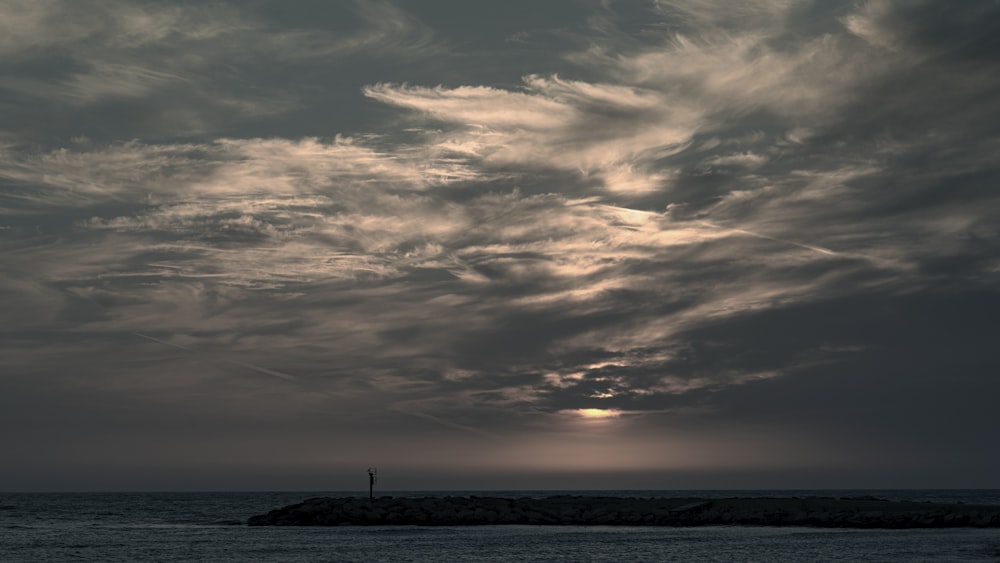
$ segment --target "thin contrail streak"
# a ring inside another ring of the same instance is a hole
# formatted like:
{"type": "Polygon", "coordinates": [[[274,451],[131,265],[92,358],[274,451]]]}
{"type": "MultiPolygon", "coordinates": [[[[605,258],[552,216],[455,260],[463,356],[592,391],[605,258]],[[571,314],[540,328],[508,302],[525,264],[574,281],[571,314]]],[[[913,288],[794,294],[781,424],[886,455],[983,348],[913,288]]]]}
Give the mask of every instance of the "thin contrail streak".
{"type": "Polygon", "coordinates": [[[471,433],[490,440],[501,440],[499,436],[473,427],[453,422],[427,413],[396,407],[391,407],[389,410],[416,417],[428,420],[447,427],[460,430],[471,433]]]}
{"type": "Polygon", "coordinates": [[[137,332],[133,332],[134,335],[148,340],[172,347],[184,350],[191,350],[190,348],[176,344],[153,337],[142,333],[137,332]]]}
{"type": "MultiPolygon", "coordinates": [[[[298,379],[295,376],[275,370],[265,368],[251,364],[222,359],[216,361],[239,367],[275,377],[288,381],[294,381],[298,379]]],[[[195,352],[193,349],[166,341],[138,332],[133,332],[133,334],[142,338],[168,346],[183,350],[195,352]]]]}
{"type": "Polygon", "coordinates": [[[296,377],[279,371],[261,367],[255,365],[232,361],[226,360],[222,360],[227,363],[264,374],[273,376],[288,381],[297,381],[296,377]]]}
{"type": "Polygon", "coordinates": [[[815,246],[775,237],[743,229],[724,226],[706,221],[699,221],[700,224],[713,228],[726,230],[757,238],[763,239],[790,245],[828,255],[833,256],[840,256],[841,254],[835,251],[823,247],[815,246]]]}
{"type": "MultiPolygon", "coordinates": [[[[473,427],[453,422],[427,413],[397,407],[393,407],[389,410],[430,421],[442,426],[469,433],[491,440],[500,440],[499,436],[483,431],[473,427]]],[[[298,381],[296,377],[282,372],[246,363],[227,360],[218,360],[218,361],[282,379],[286,381],[298,381]]],[[[160,344],[187,351],[196,352],[194,349],[173,343],[138,332],[133,332],[134,335],[160,344]]],[[[334,399],[336,397],[324,391],[319,392],[334,399]]]]}

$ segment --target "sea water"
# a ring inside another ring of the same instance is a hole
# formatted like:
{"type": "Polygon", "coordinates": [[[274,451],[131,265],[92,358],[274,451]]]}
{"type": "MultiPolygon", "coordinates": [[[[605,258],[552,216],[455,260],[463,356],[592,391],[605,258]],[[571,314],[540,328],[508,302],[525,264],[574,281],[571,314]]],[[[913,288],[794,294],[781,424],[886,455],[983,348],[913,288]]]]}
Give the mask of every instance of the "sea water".
{"type": "MultiPolygon", "coordinates": [[[[243,523],[250,516],[315,496],[353,496],[359,493],[330,492],[254,493],[0,493],[0,562],[95,561],[390,561],[394,562],[457,561],[769,561],[1000,561],[1000,529],[868,530],[726,526],[679,528],[588,526],[493,526],[453,527],[382,526],[370,527],[248,527],[243,523]]],[[[393,496],[467,496],[542,497],[557,494],[612,496],[721,498],[725,497],[852,496],[870,495],[895,500],[1000,504],[1000,490],[949,490],[937,491],[505,491],[391,492],[393,496]]]]}

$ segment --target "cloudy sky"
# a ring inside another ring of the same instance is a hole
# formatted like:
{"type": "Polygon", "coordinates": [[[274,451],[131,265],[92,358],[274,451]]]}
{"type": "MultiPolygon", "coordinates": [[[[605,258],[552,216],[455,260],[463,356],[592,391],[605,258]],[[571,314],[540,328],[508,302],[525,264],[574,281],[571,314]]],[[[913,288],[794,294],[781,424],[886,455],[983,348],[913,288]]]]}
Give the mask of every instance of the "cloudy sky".
{"type": "Polygon", "coordinates": [[[277,1],[5,0],[0,9],[0,490],[364,489],[367,466],[377,465],[386,489],[870,487],[999,487],[1000,355],[1000,1],[592,0],[277,1]]]}

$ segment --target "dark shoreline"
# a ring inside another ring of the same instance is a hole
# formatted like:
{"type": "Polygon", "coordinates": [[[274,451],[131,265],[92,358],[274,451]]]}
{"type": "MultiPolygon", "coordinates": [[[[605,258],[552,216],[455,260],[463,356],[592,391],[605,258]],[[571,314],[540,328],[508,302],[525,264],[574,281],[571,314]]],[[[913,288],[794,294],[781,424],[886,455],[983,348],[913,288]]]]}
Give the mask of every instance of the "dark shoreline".
{"type": "Polygon", "coordinates": [[[723,499],[679,498],[627,498],[560,495],[545,498],[449,497],[396,498],[382,497],[371,500],[355,497],[337,498],[323,497],[311,499],[252,517],[246,523],[251,526],[423,525],[428,526],[511,525],[692,526],[731,525],[776,526],[802,526],[836,528],[942,528],[965,527],[1000,528],[1000,506],[898,501],[892,501],[868,496],[856,497],[727,498],[723,499]]]}

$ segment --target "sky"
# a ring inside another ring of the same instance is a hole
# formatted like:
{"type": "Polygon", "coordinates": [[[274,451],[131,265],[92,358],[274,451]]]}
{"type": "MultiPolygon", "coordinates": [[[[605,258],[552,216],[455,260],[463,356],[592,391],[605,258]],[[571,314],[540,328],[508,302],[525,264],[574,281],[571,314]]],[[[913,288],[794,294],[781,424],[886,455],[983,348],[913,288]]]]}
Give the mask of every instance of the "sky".
{"type": "Polygon", "coordinates": [[[618,0],[527,0],[299,1],[5,0],[0,9],[0,490],[365,490],[368,466],[377,466],[383,489],[1000,488],[1000,378],[1000,1],[618,0]]]}

